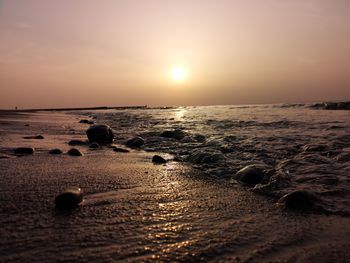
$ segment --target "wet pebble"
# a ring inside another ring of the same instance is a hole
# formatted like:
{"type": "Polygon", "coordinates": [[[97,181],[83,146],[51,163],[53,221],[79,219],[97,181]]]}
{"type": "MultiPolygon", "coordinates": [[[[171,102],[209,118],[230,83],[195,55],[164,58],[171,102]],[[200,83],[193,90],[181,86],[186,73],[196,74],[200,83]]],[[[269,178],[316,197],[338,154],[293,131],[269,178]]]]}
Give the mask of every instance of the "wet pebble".
{"type": "Polygon", "coordinates": [[[12,157],[9,155],[4,154],[0,154],[0,159],[7,159],[12,157]]]}
{"type": "Polygon", "coordinates": [[[71,148],[67,153],[68,155],[75,156],[83,156],[83,153],[79,150],[75,148],[71,148]]]}
{"type": "Polygon", "coordinates": [[[142,146],[145,142],[143,138],[139,137],[135,137],[131,139],[130,139],[126,142],[126,146],[133,148],[137,148],[142,146]]]}
{"type": "Polygon", "coordinates": [[[167,162],[164,158],[158,155],[154,155],[152,158],[152,162],[154,163],[163,164],[167,162]]]}
{"type": "Polygon", "coordinates": [[[260,168],[254,165],[250,165],[248,166],[247,166],[238,171],[235,175],[235,179],[240,182],[246,185],[250,186],[254,186],[257,184],[261,183],[264,177],[264,171],[260,168]]]}
{"type": "Polygon", "coordinates": [[[114,138],[114,134],[111,128],[107,125],[94,125],[87,129],[86,133],[89,141],[92,142],[96,142],[100,144],[107,144],[112,143],[114,138]]]}
{"type": "Polygon", "coordinates": [[[64,191],[55,198],[55,202],[56,208],[63,210],[67,210],[75,208],[83,201],[83,197],[82,192],[80,188],[76,187],[77,188],[69,188],[64,191]]]}
{"type": "Polygon", "coordinates": [[[40,135],[35,135],[37,136],[28,136],[22,137],[25,139],[44,139],[44,136],[40,135]]]}
{"type": "Polygon", "coordinates": [[[57,148],[53,149],[52,148],[49,152],[49,154],[58,155],[58,154],[62,154],[63,153],[62,150],[61,150],[57,148]]]}
{"type": "Polygon", "coordinates": [[[15,154],[33,154],[35,150],[33,149],[35,148],[29,147],[19,147],[18,149],[17,147],[14,151],[15,154]]]}
{"type": "Polygon", "coordinates": [[[163,137],[169,138],[173,138],[179,140],[183,139],[186,135],[187,134],[183,131],[179,129],[174,129],[176,130],[169,130],[162,132],[160,136],[163,137]]]}
{"type": "Polygon", "coordinates": [[[289,193],[285,195],[278,200],[278,204],[281,205],[281,204],[285,206],[285,208],[296,210],[309,210],[315,207],[319,200],[319,198],[313,192],[304,190],[296,190],[294,191],[289,193]]]}

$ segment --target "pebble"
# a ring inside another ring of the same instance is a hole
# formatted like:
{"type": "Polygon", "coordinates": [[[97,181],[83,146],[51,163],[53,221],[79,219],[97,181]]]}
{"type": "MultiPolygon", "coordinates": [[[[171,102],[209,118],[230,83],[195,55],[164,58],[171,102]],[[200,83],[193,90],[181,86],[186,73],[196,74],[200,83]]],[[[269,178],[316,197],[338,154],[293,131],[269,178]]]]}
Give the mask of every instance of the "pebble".
{"type": "Polygon", "coordinates": [[[154,163],[163,164],[167,162],[164,158],[158,155],[154,155],[152,158],[152,162],[154,163]]]}
{"type": "Polygon", "coordinates": [[[43,139],[45,138],[41,135],[37,135],[35,136],[28,136],[22,137],[25,139],[43,139]]]}
{"type": "Polygon", "coordinates": [[[246,185],[250,186],[254,186],[257,184],[261,183],[262,180],[264,176],[264,174],[263,170],[253,165],[248,165],[250,166],[247,166],[238,171],[235,175],[235,179],[240,182],[246,185]]]}
{"type": "Polygon", "coordinates": [[[278,204],[283,204],[286,208],[296,210],[309,210],[315,207],[316,204],[318,203],[319,199],[314,193],[306,190],[296,190],[294,191],[289,193],[285,195],[279,199],[278,204]]]}
{"type": "Polygon", "coordinates": [[[62,150],[55,148],[57,149],[51,149],[49,152],[49,154],[57,155],[58,154],[62,154],[63,153],[62,150]]]}
{"type": "Polygon", "coordinates": [[[35,148],[29,147],[19,147],[18,149],[17,147],[14,151],[15,154],[33,154],[35,150],[33,149],[35,148]]]}
{"type": "Polygon", "coordinates": [[[69,188],[60,194],[55,198],[55,202],[56,208],[63,210],[67,210],[75,208],[83,201],[83,197],[81,189],[77,187],[73,187],[75,188],[69,188]]]}
{"type": "Polygon", "coordinates": [[[114,136],[112,129],[107,125],[94,125],[89,128],[88,128],[86,132],[89,142],[96,142],[100,144],[100,145],[104,144],[108,144],[113,142],[114,136]]]}
{"type": "Polygon", "coordinates": [[[75,148],[71,148],[67,153],[68,155],[75,156],[83,156],[83,153],[79,150],[75,148]]]}
{"type": "Polygon", "coordinates": [[[133,148],[137,148],[142,146],[145,142],[143,138],[139,137],[135,137],[131,139],[130,139],[126,142],[126,146],[133,148]]]}

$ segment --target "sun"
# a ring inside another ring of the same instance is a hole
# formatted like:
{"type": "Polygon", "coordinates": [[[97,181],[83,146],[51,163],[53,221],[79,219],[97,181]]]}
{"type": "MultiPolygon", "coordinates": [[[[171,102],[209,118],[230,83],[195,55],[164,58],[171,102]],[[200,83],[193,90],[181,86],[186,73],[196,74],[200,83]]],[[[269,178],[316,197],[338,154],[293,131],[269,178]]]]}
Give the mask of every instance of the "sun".
{"type": "Polygon", "coordinates": [[[172,68],[171,72],[171,76],[173,80],[173,81],[177,82],[181,82],[185,80],[186,74],[186,72],[184,68],[182,67],[175,67],[173,68],[172,68]]]}

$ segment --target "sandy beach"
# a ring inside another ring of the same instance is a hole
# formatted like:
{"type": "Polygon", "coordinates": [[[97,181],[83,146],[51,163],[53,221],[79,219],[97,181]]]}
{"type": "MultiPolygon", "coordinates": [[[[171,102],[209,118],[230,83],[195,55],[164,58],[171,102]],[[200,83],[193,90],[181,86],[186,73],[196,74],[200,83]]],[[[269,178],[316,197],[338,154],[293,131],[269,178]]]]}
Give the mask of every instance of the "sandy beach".
{"type": "MultiPolygon", "coordinates": [[[[184,163],[170,161],[164,165],[155,165],[150,161],[155,153],[133,150],[128,153],[118,153],[106,146],[96,150],[83,146],[74,146],[83,152],[84,156],[77,157],[64,154],[71,147],[66,143],[73,139],[86,140],[85,132],[89,125],[78,123],[84,116],[61,112],[46,112],[24,113],[5,112],[0,114],[1,156],[0,198],[1,202],[0,213],[0,262],[135,262],[168,261],[197,262],[201,261],[260,262],[348,262],[350,254],[350,218],[316,213],[286,211],[277,206],[273,200],[251,192],[229,180],[210,177],[184,163]],[[68,212],[55,209],[54,198],[66,188],[72,186],[80,186],[84,193],[84,203],[78,208],[68,212]],[[13,149],[22,146],[35,147],[34,155],[17,157],[13,153],[13,149]],[[50,155],[48,151],[54,148],[62,149],[64,153],[60,155],[50,155]],[[26,136],[32,136],[41,134],[45,139],[22,139],[26,136]]],[[[157,153],[171,160],[172,155],[157,153]]]]}

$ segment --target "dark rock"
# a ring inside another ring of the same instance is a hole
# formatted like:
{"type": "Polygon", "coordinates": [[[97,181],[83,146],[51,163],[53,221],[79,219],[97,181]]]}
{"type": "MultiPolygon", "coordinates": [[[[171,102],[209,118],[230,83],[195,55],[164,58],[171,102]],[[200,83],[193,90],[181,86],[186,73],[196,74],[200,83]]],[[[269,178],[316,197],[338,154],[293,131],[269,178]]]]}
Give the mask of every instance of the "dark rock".
{"type": "Polygon", "coordinates": [[[257,184],[261,183],[264,177],[264,171],[260,168],[254,165],[250,165],[248,166],[247,166],[238,171],[235,175],[235,179],[240,182],[246,185],[250,186],[254,186],[257,184]]]}
{"type": "Polygon", "coordinates": [[[94,123],[94,121],[90,121],[92,120],[88,121],[88,124],[93,125],[94,123]]]}
{"type": "Polygon", "coordinates": [[[9,155],[4,154],[0,154],[0,159],[7,159],[12,157],[9,155]]]}
{"type": "Polygon", "coordinates": [[[79,150],[75,148],[71,148],[67,153],[68,155],[75,156],[83,156],[83,153],[79,150]]]}
{"type": "Polygon", "coordinates": [[[319,198],[312,192],[304,190],[296,190],[292,192],[285,195],[279,199],[278,204],[283,204],[286,208],[290,209],[299,210],[307,210],[311,209],[315,207],[319,201],[319,198]]]}
{"type": "Polygon", "coordinates": [[[17,147],[14,151],[15,154],[33,154],[35,150],[33,149],[35,148],[29,147],[19,147],[18,149],[17,147]]]}
{"type": "Polygon", "coordinates": [[[112,143],[114,138],[114,135],[112,129],[107,125],[92,125],[86,132],[87,136],[90,142],[96,142],[100,144],[100,145],[112,143]]]}
{"type": "Polygon", "coordinates": [[[173,138],[179,140],[183,139],[186,135],[187,134],[183,131],[179,129],[174,129],[176,130],[169,130],[162,132],[160,136],[163,137],[169,138],[173,138]]]}
{"type": "Polygon", "coordinates": [[[89,122],[89,120],[87,119],[83,119],[78,122],[81,123],[88,124],[89,122]]]}
{"type": "Polygon", "coordinates": [[[113,151],[117,152],[126,153],[131,152],[127,149],[118,147],[114,147],[113,150],[113,151]]]}
{"type": "Polygon", "coordinates": [[[164,158],[158,155],[154,155],[152,158],[152,162],[154,163],[163,164],[167,162],[164,158]]]}
{"type": "Polygon", "coordinates": [[[131,139],[130,139],[126,142],[126,146],[133,148],[137,148],[142,146],[145,142],[143,138],[139,137],[135,137],[131,139]]]}
{"type": "Polygon", "coordinates": [[[81,140],[77,140],[75,139],[70,141],[67,143],[71,146],[81,146],[86,145],[86,142],[81,140]]]}
{"type": "Polygon", "coordinates": [[[93,149],[97,149],[101,147],[100,146],[98,143],[95,142],[91,144],[90,143],[89,148],[93,149]]]}
{"type": "Polygon", "coordinates": [[[62,193],[58,195],[55,199],[55,202],[56,208],[63,210],[67,210],[75,208],[83,201],[83,197],[82,192],[80,188],[71,188],[67,189],[62,193]]]}
{"type": "Polygon", "coordinates": [[[62,154],[63,153],[62,150],[58,149],[51,149],[49,152],[49,154],[57,155],[58,154],[62,154]]]}
{"type": "Polygon", "coordinates": [[[24,126],[29,127],[31,125],[27,124],[24,124],[24,126]]]}
{"type": "Polygon", "coordinates": [[[45,138],[41,135],[36,135],[38,136],[28,136],[22,137],[25,139],[43,139],[45,138]]]}

